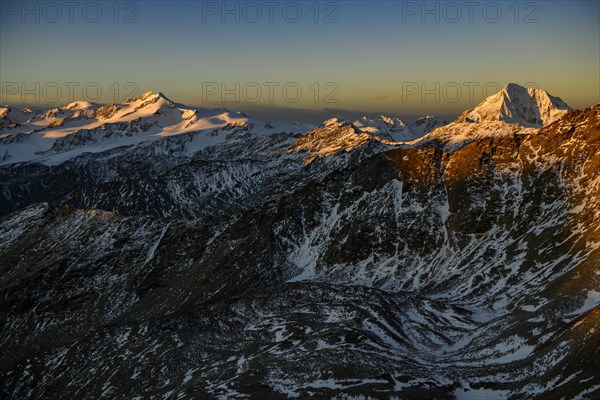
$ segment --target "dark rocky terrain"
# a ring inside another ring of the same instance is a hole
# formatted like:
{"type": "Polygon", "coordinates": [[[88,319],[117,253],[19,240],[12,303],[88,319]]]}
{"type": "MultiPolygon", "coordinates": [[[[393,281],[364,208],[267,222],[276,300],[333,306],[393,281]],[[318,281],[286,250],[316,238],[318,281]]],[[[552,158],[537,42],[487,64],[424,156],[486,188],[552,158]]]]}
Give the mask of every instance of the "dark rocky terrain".
{"type": "Polygon", "coordinates": [[[460,143],[448,145],[442,126],[419,141],[395,145],[363,136],[322,156],[323,139],[332,144],[354,132],[346,125],[319,128],[304,135],[283,132],[255,137],[248,126],[231,126],[214,132],[234,136],[237,140],[182,156],[192,133],[136,146],[84,154],[54,166],[31,162],[0,166],[0,385],[3,399],[117,399],[244,398],[427,399],[482,398],[533,399],[600,399],[600,107],[570,112],[534,132],[515,126],[502,134],[461,138],[460,143]]]}

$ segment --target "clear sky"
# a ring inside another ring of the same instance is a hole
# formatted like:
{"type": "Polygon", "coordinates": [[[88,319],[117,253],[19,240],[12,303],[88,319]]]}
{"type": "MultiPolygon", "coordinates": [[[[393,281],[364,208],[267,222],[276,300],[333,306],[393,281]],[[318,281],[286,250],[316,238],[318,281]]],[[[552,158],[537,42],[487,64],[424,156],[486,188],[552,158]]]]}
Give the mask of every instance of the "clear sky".
{"type": "Polygon", "coordinates": [[[71,93],[75,98],[110,102],[150,90],[162,92],[174,101],[191,105],[224,106],[263,117],[268,115],[281,119],[308,120],[337,113],[384,114],[400,116],[457,114],[511,81],[543,88],[560,97],[576,109],[600,103],[600,1],[476,1],[472,2],[416,1],[287,1],[227,2],[178,1],[16,2],[2,0],[0,36],[0,103],[41,105],[66,103],[71,93]]]}

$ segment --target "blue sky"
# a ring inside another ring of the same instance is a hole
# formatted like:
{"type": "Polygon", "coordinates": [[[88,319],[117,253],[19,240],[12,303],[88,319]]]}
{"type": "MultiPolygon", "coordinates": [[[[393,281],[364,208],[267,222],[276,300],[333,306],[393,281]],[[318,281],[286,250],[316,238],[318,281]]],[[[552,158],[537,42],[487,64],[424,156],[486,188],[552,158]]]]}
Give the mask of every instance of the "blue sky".
{"type": "Polygon", "coordinates": [[[600,10],[598,1],[479,1],[470,9],[465,2],[343,1],[280,1],[270,7],[268,2],[126,1],[81,2],[70,11],[62,1],[48,6],[46,2],[2,2],[0,34],[0,76],[3,104],[66,102],[69,98],[69,82],[73,82],[73,95],[103,102],[119,100],[133,92],[162,91],[173,100],[187,104],[211,106],[223,105],[251,113],[297,119],[334,112],[383,113],[400,116],[430,114],[455,115],[508,82],[529,83],[561,97],[577,109],[600,102],[600,10]],[[26,88],[37,90],[41,96],[23,96],[26,88]],[[56,86],[60,86],[62,96],[55,100],[56,86]],[[102,90],[102,96],[96,96],[97,88],[102,90]]]}

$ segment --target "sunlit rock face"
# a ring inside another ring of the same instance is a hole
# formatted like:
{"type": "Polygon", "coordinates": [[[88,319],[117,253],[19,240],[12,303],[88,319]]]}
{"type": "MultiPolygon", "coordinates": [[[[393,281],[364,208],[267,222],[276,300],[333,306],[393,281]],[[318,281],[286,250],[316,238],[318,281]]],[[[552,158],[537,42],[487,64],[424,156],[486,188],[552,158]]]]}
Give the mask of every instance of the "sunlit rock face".
{"type": "MultiPolygon", "coordinates": [[[[440,398],[595,398],[600,396],[600,317],[600,110],[599,106],[567,113],[540,128],[506,121],[452,122],[405,143],[389,136],[405,130],[396,120],[358,123],[331,119],[318,128],[271,124],[239,116],[225,124],[57,159],[59,154],[88,146],[85,135],[50,153],[42,159],[0,166],[0,383],[3,398],[121,398],[440,398]]],[[[116,140],[146,134],[135,118],[109,129],[116,140]]],[[[161,115],[182,107],[151,94],[127,104],[161,107],[161,115]]],[[[193,111],[185,111],[182,120],[205,117],[193,111]]],[[[23,143],[11,135],[11,152],[23,143]]],[[[91,139],[101,132],[89,129],[91,139]]]]}

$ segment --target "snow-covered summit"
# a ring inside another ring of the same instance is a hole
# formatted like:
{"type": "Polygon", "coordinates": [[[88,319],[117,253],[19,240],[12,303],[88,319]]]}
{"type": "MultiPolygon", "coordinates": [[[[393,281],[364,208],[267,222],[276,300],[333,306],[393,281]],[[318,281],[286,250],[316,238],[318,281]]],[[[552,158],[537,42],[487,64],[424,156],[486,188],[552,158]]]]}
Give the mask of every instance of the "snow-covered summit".
{"type": "Polygon", "coordinates": [[[527,127],[541,127],[547,125],[560,117],[572,109],[560,98],[552,96],[545,90],[530,88],[526,88],[514,83],[510,83],[495,95],[490,96],[473,109],[465,111],[459,118],[460,121],[469,122],[494,121],[502,121],[527,127]]]}
{"type": "Polygon", "coordinates": [[[427,134],[436,128],[448,124],[444,120],[431,116],[422,117],[412,124],[407,124],[398,118],[381,115],[374,118],[363,117],[357,120],[346,120],[334,117],[325,121],[317,128],[306,133],[296,141],[291,151],[304,152],[308,154],[304,159],[305,163],[310,163],[317,158],[331,156],[339,153],[351,151],[369,142],[376,142],[388,146],[397,146],[411,143],[427,134]]]}
{"type": "Polygon", "coordinates": [[[5,129],[13,129],[27,123],[34,115],[33,111],[27,108],[20,110],[14,107],[12,107],[8,106],[0,106],[0,133],[5,129]]]}
{"type": "Polygon", "coordinates": [[[161,92],[149,91],[137,97],[128,99],[122,103],[136,103],[139,105],[147,105],[157,103],[165,104],[173,106],[176,104],[161,92]]]}
{"type": "Polygon", "coordinates": [[[497,93],[487,98],[474,108],[464,111],[456,120],[449,124],[437,127],[419,139],[419,143],[423,144],[429,141],[435,141],[451,147],[459,147],[479,138],[503,136],[517,134],[536,134],[542,127],[546,126],[559,119],[572,110],[562,99],[552,96],[545,90],[522,87],[514,83],[510,83],[497,93]]]}
{"type": "Polygon", "coordinates": [[[249,133],[255,135],[265,135],[283,132],[298,134],[313,128],[308,126],[259,121],[239,113],[231,112],[223,108],[211,109],[192,107],[173,102],[161,92],[146,92],[140,96],[117,103],[101,105],[83,101],[75,101],[63,107],[54,107],[39,114],[27,114],[11,108],[0,108],[0,164],[10,164],[19,162],[36,161],[51,164],[61,162],[87,152],[101,152],[117,147],[130,146],[167,137],[189,134],[195,135],[194,148],[213,145],[227,140],[227,134],[214,134],[215,130],[222,129],[229,132],[228,127],[237,127],[244,126],[249,133]]]}
{"type": "Polygon", "coordinates": [[[74,101],[63,107],[63,109],[68,110],[86,110],[96,108],[100,106],[98,104],[86,101],[74,101]]]}
{"type": "Polygon", "coordinates": [[[320,127],[262,121],[250,117],[240,112],[232,112],[224,108],[210,109],[188,106],[172,101],[161,92],[148,92],[122,102],[103,105],[82,101],[75,101],[63,107],[55,107],[40,113],[19,110],[8,107],[0,108],[0,164],[34,161],[48,163],[61,162],[86,152],[102,152],[116,147],[133,146],[149,141],[186,134],[193,135],[195,149],[229,142],[233,135],[214,133],[234,130],[256,136],[286,133],[293,141],[288,149],[292,152],[308,152],[307,160],[353,150],[375,140],[377,147],[422,144],[431,140],[454,146],[458,146],[480,137],[508,135],[516,133],[534,133],[571,110],[560,98],[552,96],[543,90],[529,89],[511,83],[496,94],[487,98],[475,108],[463,112],[459,118],[450,124],[445,120],[429,115],[419,118],[413,123],[407,123],[399,118],[382,115],[375,117],[364,117],[357,120],[334,117],[323,122],[320,127]]]}

